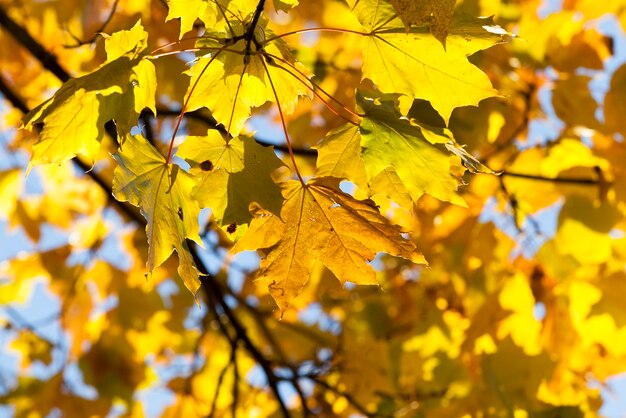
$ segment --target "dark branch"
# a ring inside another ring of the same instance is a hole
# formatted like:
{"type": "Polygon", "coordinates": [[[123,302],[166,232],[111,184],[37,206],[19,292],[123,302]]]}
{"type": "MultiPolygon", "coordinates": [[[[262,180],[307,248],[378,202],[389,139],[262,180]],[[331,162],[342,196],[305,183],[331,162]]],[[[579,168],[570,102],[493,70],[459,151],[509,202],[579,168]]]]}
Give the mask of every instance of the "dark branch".
{"type": "Polygon", "coordinates": [[[267,378],[268,384],[278,403],[283,416],[288,418],[292,416],[280,394],[278,387],[279,379],[275,374],[271,364],[267,358],[263,355],[250,339],[246,330],[243,326],[226,301],[220,285],[214,277],[210,276],[198,254],[194,243],[190,242],[189,248],[201,274],[202,289],[206,294],[207,298],[214,297],[224,313],[228,319],[230,324],[234,330],[236,338],[243,344],[246,349],[263,370],[267,378]]]}
{"type": "Polygon", "coordinates": [[[250,47],[253,40],[257,49],[263,48],[258,44],[254,34],[255,31],[264,8],[265,0],[259,0],[251,23],[244,35],[244,39],[246,39],[246,54],[244,58],[244,62],[246,62],[246,59],[249,59],[249,55],[251,51],[250,47]]]}
{"type": "Polygon", "coordinates": [[[9,17],[3,8],[0,8],[0,26],[3,27],[41,63],[43,67],[50,71],[58,78],[64,82],[70,79],[69,73],[64,69],[61,66],[54,55],[47,50],[37,41],[22,27],[9,17]]]}
{"type": "MultiPolygon", "coordinates": [[[[206,124],[208,128],[217,130],[224,135],[229,135],[224,126],[216,121],[212,116],[204,114],[200,111],[192,111],[184,114],[184,117],[198,121],[206,124]]],[[[289,152],[288,147],[283,144],[275,144],[268,140],[255,136],[254,138],[257,143],[264,146],[273,146],[275,149],[285,153],[289,152]]],[[[158,116],[174,117],[178,117],[181,111],[158,107],[157,112],[158,116]]],[[[317,150],[308,148],[294,148],[293,150],[296,155],[313,157],[317,155],[317,150]]]]}
{"type": "Polygon", "coordinates": [[[543,177],[545,176],[527,174],[504,171],[501,176],[513,177],[531,180],[547,182],[559,183],[563,183],[583,185],[597,185],[602,184],[602,180],[598,179],[594,179],[578,177],[543,177]]]}
{"type": "Polygon", "coordinates": [[[345,398],[348,402],[352,406],[363,415],[367,417],[375,417],[379,415],[369,412],[366,408],[357,401],[348,393],[336,387],[331,385],[325,381],[316,377],[311,377],[311,380],[316,384],[340,396],[345,398]]]}
{"type": "Polygon", "coordinates": [[[6,314],[10,317],[12,322],[18,324],[19,328],[24,329],[32,333],[37,337],[47,342],[53,348],[62,348],[63,344],[59,342],[52,340],[44,336],[38,331],[38,327],[33,324],[16,310],[8,305],[2,307],[6,314]]]}
{"type": "Polygon", "coordinates": [[[10,102],[12,106],[20,111],[25,114],[29,112],[29,109],[23,100],[16,95],[8,86],[0,74],[0,93],[10,102]]]}

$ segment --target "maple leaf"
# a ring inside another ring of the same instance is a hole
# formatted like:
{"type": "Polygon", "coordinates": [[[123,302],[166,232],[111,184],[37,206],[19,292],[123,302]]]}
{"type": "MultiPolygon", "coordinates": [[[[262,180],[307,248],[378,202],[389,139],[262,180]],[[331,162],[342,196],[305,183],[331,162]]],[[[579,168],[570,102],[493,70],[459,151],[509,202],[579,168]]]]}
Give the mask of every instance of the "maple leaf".
{"type": "Polygon", "coordinates": [[[292,299],[297,296],[308,281],[314,261],[319,260],[342,282],[350,281],[359,284],[376,284],[375,270],[367,263],[375,258],[377,252],[383,252],[408,259],[416,263],[427,263],[422,255],[416,251],[415,245],[402,237],[398,228],[394,226],[370,204],[355,199],[339,189],[339,179],[326,177],[313,179],[304,185],[296,181],[290,181],[283,184],[284,203],[279,217],[267,212],[262,213],[251,222],[247,233],[235,246],[232,251],[236,253],[242,250],[264,249],[267,253],[261,264],[259,278],[267,282],[272,296],[282,311],[288,307],[292,299]]]}
{"type": "Polygon", "coordinates": [[[442,44],[445,48],[445,42],[452,19],[456,0],[389,0],[396,10],[400,18],[405,25],[407,32],[412,24],[419,25],[428,20],[432,13],[432,21],[429,26],[431,32],[442,44]]]}
{"type": "Polygon", "coordinates": [[[107,39],[106,48],[110,55],[108,61],[92,73],[67,81],[55,94],[52,98],[38,106],[25,116],[23,126],[32,131],[36,126],[43,125],[40,137],[33,147],[33,153],[29,168],[37,164],[59,164],[81,154],[92,161],[98,152],[105,133],[104,124],[112,119],[116,121],[118,129],[122,134],[128,133],[137,120],[139,112],[146,106],[155,112],[154,95],[156,82],[154,65],[140,56],[141,52],[145,49],[147,34],[138,22],[132,30],[118,32],[107,39]]]}
{"type": "Polygon", "coordinates": [[[176,18],[180,18],[181,22],[180,33],[180,39],[186,33],[192,30],[194,24],[198,18],[204,23],[206,27],[215,29],[219,28],[226,27],[226,19],[243,19],[255,11],[257,0],[167,0],[168,9],[169,9],[166,21],[176,18]]]}
{"type": "Polygon", "coordinates": [[[284,165],[270,147],[261,147],[250,137],[236,137],[226,141],[218,131],[210,130],[205,137],[188,137],[178,150],[177,155],[189,162],[192,167],[191,174],[200,177],[191,194],[202,207],[211,207],[218,225],[239,224],[246,224],[253,218],[248,208],[254,202],[273,213],[278,214],[282,203],[282,196],[279,188],[272,179],[272,172],[284,165]]]}
{"type": "Polygon", "coordinates": [[[176,165],[167,163],[163,156],[142,136],[128,136],[125,141],[123,147],[114,157],[119,164],[114,173],[113,186],[113,194],[118,201],[126,201],[140,208],[147,221],[146,230],[149,247],[147,266],[150,272],[167,260],[175,248],[179,259],[178,271],[186,286],[194,295],[200,286],[199,276],[186,240],[190,239],[202,246],[202,240],[198,234],[199,228],[198,224],[199,208],[197,204],[191,197],[191,192],[195,184],[195,179],[176,165]]]}
{"type": "MultiPolygon", "coordinates": [[[[221,33],[207,31],[204,38],[197,42],[197,47],[215,51],[209,56],[200,59],[188,72],[191,77],[189,89],[186,94],[187,105],[185,110],[192,111],[206,106],[218,122],[222,123],[233,136],[238,136],[251,113],[251,108],[258,107],[269,101],[279,104],[284,115],[292,113],[300,96],[312,97],[306,69],[294,59],[286,43],[281,39],[276,39],[263,45],[263,55],[255,52],[251,55],[246,54],[249,44],[244,38],[230,45],[221,33]]],[[[236,22],[231,24],[232,30],[241,37],[244,33],[244,26],[236,22]]],[[[254,38],[266,36],[260,22],[254,38]]]]}
{"type": "Polygon", "coordinates": [[[453,153],[444,145],[454,141],[449,130],[417,125],[402,117],[394,105],[394,96],[385,96],[377,100],[365,98],[358,96],[358,103],[364,115],[359,126],[348,126],[334,131],[319,145],[318,176],[334,176],[352,180],[358,186],[375,194],[381,192],[407,208],[425,193],[442,200],[465,206],[465,201],[455,192],[460,181],[451,174],[450,157],[453,153]],[[405,197],[408,192],[411,199],[405,197]]]}
{"type": "Polygon", "coordinates": [[[491,18],[477,18],[455,17],[452,22],[446,40],[446,50],[428,31],[424,26],[412,27],[406,32],[403,22],[398,18],[392,5],[385,0],[352,0],[353,11],[367,32],[364,50],[363,77],[372,80],[384,93],[400,93],[407,96],[400,99],[400,107],[403,114],[407,113],[415,97],[429,101],[447,123],[454,108],[469,105],[477,105],[481,99],[497,95],[487,75],[467,60],[469,55],[502,42],[505,31],[494,24],[491,18]]]}
{"type": "Polygon", "coordinates": [[[299,0],[273,0],[273,3],[276,10],[287,12],[290,9],[298,5],[299,4],[299,0]]]}

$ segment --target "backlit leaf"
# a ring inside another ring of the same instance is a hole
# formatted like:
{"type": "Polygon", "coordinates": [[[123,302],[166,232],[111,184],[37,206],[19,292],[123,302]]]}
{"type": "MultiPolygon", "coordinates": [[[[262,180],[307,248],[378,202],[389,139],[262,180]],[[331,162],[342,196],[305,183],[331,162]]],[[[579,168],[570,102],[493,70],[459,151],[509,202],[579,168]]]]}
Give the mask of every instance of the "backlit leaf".
{"type": "Polygon", "coordinates": [[[167,0],[168,10],[167,21],[179,17],[181,21],[180,32],[181,39],[184,34],[192,30],[194,24],[198,18],[205,24],[207,28],[226,27],[225,18],[228,19],[238,18],[242,19],[254,12],[257,2],[256,0],[167,0]]]}
{"type": "Polygon", "coordinates": [[[235,246],[234,252],[249,249],[266,249],[267,257],[262,260],[259,278],[267,282],[270,292],[283,312],[307,283],[314,261],[319,260],[342,282],[350,281],[359,284],[376,284],[375,270],[368,264],[379,251],[402,257],[417,263],[426,263],[422,255],[417,252],[413,243],[404,239],[397,227],[392,226],[376,209],[367,203],[355,199],[339,190],[337,178],[319,178],[311,181],[305,186],[295,180],[284,184],[283,193],[285,200],[279,218],[269,213],[262,214],[253,220],[247,233],[235,246]]]}
{"type": "Polygon", "coordinates": [[[147,35],[138,23],[132,31],[123,31],[125,35],[114,34],[108,41],[107,46],[113,58],[92,73],[67,81],[50,99],[31,111],[24,119],[24,126],[31,131],[37,126],[43,125],[40,138],[34,146],[30,167],[37,164],[58,164],[68,160],[79,154],[92,161],[96,156],[105,133],[104,124],[112,119],[117,121],[120,132],[127,133],[136,122],[139,113],[144,106],[154,110],[153,87],[156,83],[153,64],[144,60],[138,55],[145,47],[147,35]]]}
{"type": "Polygon", "coordinates": [[[139,207],[147,222],[146,229],[149,246],[147,265],[150,272],[167,260],[175,249],[179,260],[178,271],[188,289],[195,294],[200,285],[197,270],[185,239],[190,239],[202,246],[202,241],[198,234],[199,228],[198,223],[199,207],[190,196],[196,181],[187,173],[174,164],[167,163],[164,157],[141,136],[129,136],[121,149],[114,157],[118,162],[113,183],[113,192],[117,200],[128,202],[139,207]]]}
{"type": "Polygon", "coordinates": [[[394,8],[385,0],[367,0],[357,1],[351,0],[354,11],[367,32],[364,49],[363,77],[371,80],[385,93],[399,93],[408,96],[400,99],[402,113],[407,113],[414,98],[424,99],[429,101],[447,123],[454,108],[469,105],[477,105],[480,100],[497,94],[486,75],[467,60],[467,56],[501,42],[506,32],[493,24],[490,18],[475,19],[455,18],[452,22],[446,42],[446,49],[423,27],[411,27],[407,34],[401,20],[397,17],[394,8]]]}
{"type": "Polygon", "coordinates": [[[247,224],[252,218],[249,208],[254,202],[272,213],[279,214],[282,200],[280,189],[272,180],[272,172],[283,165],[271,148],[261,147],[250,137],[234,137],[227,143],[220,133],[212,129],[205,137],[188,137],[176,154],[192,165],[192,173],[200,177],[191,194],[202,207],[210,207],[219,225],[228,225],[234,222],[238,225],[247,224]]]}
{"type": "Polygon", "coordinates": [[[465,202],[456,192],[459,182],[451,173],[450,153],[444,145],[454,140],[448,134],[439,128],[439,132],[412,123],[401,115],[395,108],[393,100],[377,101],[372,99],[362,98],[358,103],[365,114],[359,127],[346,127],[330,133],[319,147],[319,158],[318,163],[319,175],[331,175],[341,178],[356,179],[356,184],[362,186],[363,168],[367,176],[371,194],[380,193],[385,194],[399,203],[407,201],[402,195],[407,191],[415,202],[425,193],[442,200],[465,206],[465,202]],[[396,179],[400,179],[404,187],[398,187],[396,179]],[[360,158],[354,157],[360,147],[360,158]],[[389,177],[391,171],[398,176],[389,177]]]}
{"type": "MultiPolygon", "coordinates": [[[[280,39],[270,42],[264,46],[265,52],[277,58],[268,60],[257,54],[245,56],[247,43],[245,39],[241,39],[233,45],[229,45],[225,51],[220,50],[225,47],[216,41],[204,40],[198,43],[198,47],[207,48],[211,53],[211,57],[203,57],[188,71],[191,77],[190,86],[186,94],[189,100],[187,110],[191,111],[204,107],[209,108],[217,121],[223,124],[233,136],[237,136],[241,131],[245,122],[250,116],[252,108],[258,107],[269,101],[275,103],[279,101],[282,112],[286,114],[292,113],[300,96],[311,97],[311,93],[308,87],[308,72],[300,63],[296,62],[284,41],[280,39]]],[[[241,25],[233,24],[233,30],[240,35],[244,30],[241,25]]],[[[219,38],[220,34],[210,31],[207,35],[219,38]]]]}
{"type": "Polygon", "coordinates": [[[396,10],[400,18],[409,31],[411,24],[418,25],[426,21],[432,15],[432,21],[429,26],[432,33],[445,47],[445,40],[449,30],[456,0],[389,0],[396,10]]]}

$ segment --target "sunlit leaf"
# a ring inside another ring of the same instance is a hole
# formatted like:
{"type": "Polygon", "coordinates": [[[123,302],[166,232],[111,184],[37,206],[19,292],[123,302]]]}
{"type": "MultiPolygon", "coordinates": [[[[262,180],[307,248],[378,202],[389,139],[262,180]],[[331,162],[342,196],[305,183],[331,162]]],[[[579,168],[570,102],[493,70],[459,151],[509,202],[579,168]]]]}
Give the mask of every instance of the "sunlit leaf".
{"type": "Polygon", "coordinates": [[[408,31],[412,24],[418,25],[428,20],[432,15],[432,21],[429,26],[432,33],[445,47],[445,40],[449,30],[456,0],[389,0],[396,10],[408,31]]]}
{"type": "Polygon", "coordinates": [[[111,120],[118,120],[118,129],[126,134],[136,122],[140,110],[147,106],[154,110],[154,86],[156,82],[153,64],[142,59],[140,55],[146,45],[146,34],[138,23],[132,31],[126,31],[122,34],[114,34],[108,41],[107,46],[111,56],[109,60],[94,72],[68,81],[50,99],[31,111],[24,119],[24,126],[31,130],[38,126],[42,126],[40,139],[33,147],[33,154],[30,165],[60,163],[70,159],[77,155],[82,155],[92,162],[98,153],[105,132],[104,125],[111,120]]]}
{"type": "MultiPolygon", "coordinates": [[[[258,107],[270,101],[280,106],[281,111],[286,114],[292,113],[300,96],[311,97],[311,93],[308,87],[308,71],[296,61],[282,39],[278,39],[264,45],[264,52],[270,55],[269,59],[258,54],[246,55],[246,50],[249,44],[244,38],[231,45],[225,45],[211,39],[223,37],[220,33],[209,32],[206,39],[198,43],[199,47],[207,49],[211,54],[198,60],[189,72],[191,78],[189,88],[186,95],[188,101],[187,110],[191,111],[204,107],[210,109],[214,117],[234,136],[240,133],[244,124],[250,116],[252,108],[258,107]]],[[[243,31],[241,25],[233,24],[233,28],[239,36],[243,31]]]]}
{"type": "Polygon", "coordinates": [[[423,27],[412,27],[407,34],[401,20],[397,18],[393,7],[384,0],[365,0],[356,2],[352,1],[354,12],[367,32],[364,49],[363,77],[371,79],[384,93],[400,93],[407,96],[401,99],[401,109],[406,115],[414,98],[427,99],[447,122],[454,108],[469,105],[477,105],[480,100],[497,94],[486,75],[467,60],[467,56],[501,42],[506,32],[494,25],[490,18],[474,19],[461,18],[453,20],[446,41],[446,49],[423,27]]]}
{"type": "Polygon", "coordinates": [[[192,164],[192,173],[200,177],[191,194],[202,207],[210,207],[219,225],[247,224],[252,218],[249,208],[254,203],[275,214],[279,214],[282,201],[280,190],[272,179],[272,173],[283,165],[271,149],[260,146],[250,137],[234,137],[227,142],[217,131],[212,130],[204,137],[188,137],[183,145],[178,149],[177,155],[192,164]]]}
{"type": "Polygon", "coordinates": [[[314,260],[322,261],[342,282],[350,281],[359,284],[376,284],[375,272],[368,262],[374,259],[377,252],[383,252],[408,259],[416,263],[425,263],[424,257],[417,252],[413,243],[404,239],[397,228],[391,225],[375,208],[340,191],[337,178],[317,178],[304,186],[298,182],[292,181],[284,185],[283,194],[285,201],[279,217],[265,212],[253,220],[245,237],[236,244],[234,252],[249,249],[267,249],[268,255],[262,262],[259,278],[267,282],[271,293],[281,310],[285,310],[292,299],[298,295],[308,280],[314,260]]]}
{"type": "Polygon", "coordinates": [[[187,288],[195,294],[200,285],[196,268],[186,240],[190,239],[202,246],[202,241],[198,234],[199,228],[198,224],[199,208],[197,204],[191,197],[191,192],[197,181],[175,164],[168,163],[162,155],[141,136],[129,136],[125,141],[121,151],[114,156],[118,163],[113,182],[113,192],[117,200],[128,202],[139,207],[147,222],[146,229],[149,246],[147,265],[150,272],[167,260],[175,249],[179,260],[178,271],[187,288]]]}

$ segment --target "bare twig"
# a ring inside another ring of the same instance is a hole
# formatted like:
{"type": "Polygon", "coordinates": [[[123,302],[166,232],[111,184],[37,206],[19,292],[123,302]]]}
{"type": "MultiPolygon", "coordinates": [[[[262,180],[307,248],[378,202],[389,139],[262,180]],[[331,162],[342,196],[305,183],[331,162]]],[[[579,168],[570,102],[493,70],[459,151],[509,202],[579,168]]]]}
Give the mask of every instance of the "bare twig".
{"type": "Polygon", "coordinates": [[[68,30],[67,31],[70,36],[77,42],[75,45],[65,45],[64,48],[77,48],[84,45],[94,43],[101,35],[104,31],[106,27],[112,19],[116,11],[119,1],[120,0],[115,0],[112,6],[108,16],[99,28],[95,31],[93,36],[86,40],[82,40],[78,38],[74,35],[68,30]]]}

